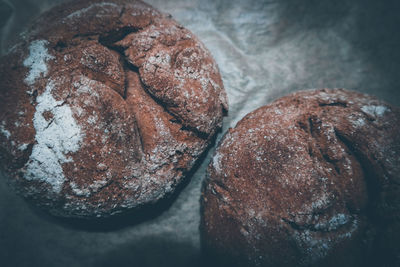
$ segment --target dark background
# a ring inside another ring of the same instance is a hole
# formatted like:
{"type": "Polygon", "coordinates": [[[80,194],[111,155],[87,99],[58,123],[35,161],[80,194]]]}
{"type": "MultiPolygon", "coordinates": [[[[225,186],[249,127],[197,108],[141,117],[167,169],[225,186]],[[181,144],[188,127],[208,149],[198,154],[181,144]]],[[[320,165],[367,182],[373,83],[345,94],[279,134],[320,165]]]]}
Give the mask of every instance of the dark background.
{"type": "MultiPolygon", "coordinates": [[[[288,0],[268,1],[242,0],[220,1],[215,0],[173,1],[152,0],[148,2],[160,10],[172,14],[178,21],[191,30],[204,42],[214,56],[220,68],[229,99],[230,111],[224,122],[223,131],[233,126],[248,112],[292,91],[311,88],[335,88],[342,87],[375,95],[395,105],[400,103],[399,81],[400,59],[400,1],[346,1],[288,0]]],[[[0,176],[0,266],[202,266],[198,228],[200,216],[199,201],[201,183],[205,176],[205,168],[214,149],[211,149],[192,174],[190,180],[176,197],[164,205],[156,207],[147,214],[129,215],[104,222],[66,221],[54,218],[32,207],[18,196],[7,186],[5,177],[0,176]]],[[[36,16],[61,0],[0,0],[0,53],[5,53],[17,34],[36,16]]]]}

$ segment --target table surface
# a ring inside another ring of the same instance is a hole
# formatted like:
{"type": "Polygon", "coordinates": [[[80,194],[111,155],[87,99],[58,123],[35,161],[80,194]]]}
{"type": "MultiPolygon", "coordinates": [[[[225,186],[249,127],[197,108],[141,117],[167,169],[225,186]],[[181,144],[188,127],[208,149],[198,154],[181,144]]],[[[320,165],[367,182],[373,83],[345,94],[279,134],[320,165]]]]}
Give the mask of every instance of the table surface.
{"type": "MultiPolygon", "coordinates": [[[[149,0],[150,4],[162,11],[172,14],[175,19],[195,33],[211,52],[218,63],[229,99],[230,111],[224,121],[223,132],[232,127],[247,113],[293,91],[314,88],[345,88],[375,95],[395,105],[400,103],[399,79],[400,61],[400,36],[398,32],[400,4],[395,1],[351,1],[283,0],[279,1],[233,0],[228,1],[210,0],[173,1],[149,0]]],[[[56,219],[32,207],[12,191],[7,185],[4,177],[0,177],[0,266],[186,266],[201,266],[199,229],[200,211],[200,189],[209,160],[215,148],[211,148],[191,176],[189,182],[169,204],[151,215],[138,218],[130,215],[103,223],[66,221],[56,219]]],[[[31,19],[61,0],[0,0],[0,48],[3,53],[12,39],[31,19]]]]}

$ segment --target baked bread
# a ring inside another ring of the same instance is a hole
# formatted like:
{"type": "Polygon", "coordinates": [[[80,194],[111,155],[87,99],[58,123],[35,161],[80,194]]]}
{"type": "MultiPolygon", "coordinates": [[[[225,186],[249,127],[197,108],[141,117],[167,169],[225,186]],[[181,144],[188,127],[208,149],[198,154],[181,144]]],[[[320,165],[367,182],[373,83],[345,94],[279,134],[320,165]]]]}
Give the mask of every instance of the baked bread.
{"type": "Polygon", "coordinates": [[[103,217],[156,202],[172,192],[208,146],[221,125],[224,111],[228,110],[226,97],[219,71],[210,53],[194,35],[167,15],[140,1],[130,0],[112,0],[108,1],[72,1],[56,7],[40,16],[31,27],[23,34],[21,39],[0,62],[0,156],[1,166],[15,188],[25,197],[56,215],[67,217],[103,217]]]}
{"type": "Polygon", "coordinates": [[[202,194],[202,214],[201,229],[203,245],[210,258],[236,266],[400,266],[400,226],[400,109],[370,96],[340,89],[334,90],[324,89],[298,92],[281,98],[269,105],[260,108],[246,115],[233,129],[229,129],[219,145],[209,166],[202,194]]]}

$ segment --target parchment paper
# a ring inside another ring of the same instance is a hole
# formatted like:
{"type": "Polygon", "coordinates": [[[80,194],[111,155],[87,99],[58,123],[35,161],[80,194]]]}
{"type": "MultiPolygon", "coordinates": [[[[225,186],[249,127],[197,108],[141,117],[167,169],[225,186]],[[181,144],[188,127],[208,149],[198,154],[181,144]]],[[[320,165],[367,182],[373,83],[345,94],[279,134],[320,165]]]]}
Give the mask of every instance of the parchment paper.
{"type": "MultiPolygon", "coordinates": [[[[230,111],[224,122],[223,132],[232,127],[247,113],[293,91],[311,88],[335,88],[342,87],[375,95],[398,106],[400,102],[399,84],[400,56],[399,16],[400,6],[396,1],[345,1],[290,0],[272,1],[240,0],[222,1],[212,0],[174,1],[148,0],[147,2],[164,12],[172,14],[175,19],[195,33],[211,52],[218,63],[229,99],[230,111]]],[[[166,206],[153,214],[139,218],[129,216],[108,222],[103,225],[57,220],[31,207],[8,187],[4,177],[0,177],[0,266],[198,266],[202,266],[199,232],[200,208],[199,200],[201,184],[205,176],[205,169],[215,148],[212,148],[201,162],[182,191],[166,206]]],[[[0,0],[0,47],[3,54],[16,34],[37,15],[63,0],[0,0]]]]}

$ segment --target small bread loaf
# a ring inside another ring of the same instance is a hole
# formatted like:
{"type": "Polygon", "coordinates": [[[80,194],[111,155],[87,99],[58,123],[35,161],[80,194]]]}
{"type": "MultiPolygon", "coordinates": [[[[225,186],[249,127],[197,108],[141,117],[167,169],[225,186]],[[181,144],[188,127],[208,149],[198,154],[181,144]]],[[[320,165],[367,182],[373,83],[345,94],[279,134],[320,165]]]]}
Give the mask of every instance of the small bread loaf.
{"type": "Polygon", "coordinates": [[[400,244],[400,109],[370,96],[340,89],[334,90],[324,89],[298,92],[279,99],[246,115],[234,128],[229,130],[223,138],[210,164],[202,195],[202,220],[201,225],[203,245],[207,253],[218,257],[222,262],[246,266],[399,266],[400,244]]]}
{"type": "Polygon", "coordinates": [[[102,217],[156,202],[173,191],[210,143],[217,130],[221,127],[223,114],[227,107],[226,96],[217,66],[208,50],[192,33],[181,26],[168,15],[163,14],[141,1],[125,0],[93,1],[70,1],[45,13],[22,35],[22,39],[0,61],[0,164],[14,187],[25,197],[58,216],[73,217],[102,217]]]}

